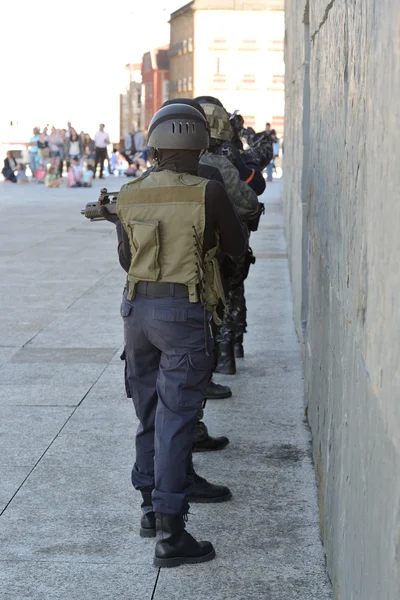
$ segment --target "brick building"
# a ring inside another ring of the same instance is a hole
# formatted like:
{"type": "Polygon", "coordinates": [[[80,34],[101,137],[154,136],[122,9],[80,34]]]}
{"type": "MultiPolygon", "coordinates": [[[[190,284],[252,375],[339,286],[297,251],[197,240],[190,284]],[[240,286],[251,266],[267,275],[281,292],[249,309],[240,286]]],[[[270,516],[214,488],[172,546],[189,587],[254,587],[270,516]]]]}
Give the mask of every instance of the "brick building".
{"type": "Polygon", "coordinates": [[[169,75],[170,79],[169,97],[193,97],[206,94],[218,97],[229,112],[239,108],[247,124],[259,130],[263,129],[266,121],[270,121],[277,130],[282,134],[284,117],[284,0],[193,0],[171,14],[170,25],[169,75]]]}
{"type": "Polygon", "coordinates": [[[169,73],[168,69],[169,65],[168,48],[159,48],[147,52],[143,55],[142,66],[142,122],[143,130],[147,131],[151,119],[154,114],[168,97],[168,81],[169,73]]]}

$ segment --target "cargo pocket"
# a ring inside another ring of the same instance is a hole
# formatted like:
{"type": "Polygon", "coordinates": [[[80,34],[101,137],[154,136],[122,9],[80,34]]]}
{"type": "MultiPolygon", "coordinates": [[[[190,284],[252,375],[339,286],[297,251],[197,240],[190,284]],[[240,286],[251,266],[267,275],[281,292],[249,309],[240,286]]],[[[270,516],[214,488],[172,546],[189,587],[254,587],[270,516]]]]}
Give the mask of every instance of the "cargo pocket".
{"type": "Polygon", "coordinates": [[[122,300],[120,308],[120,315],[123,317],[127,317],[130,315],[132,308],[133,308],[131,303],[126,299],[125,294],[122,299],[122,300]]]}
{"type": "Polygon", "coordinates": [[[202,408],[205,397],[205,389],[209,381],[213,364],[212,357],[208,356],[203,351],[190,354],[172,355],[162,354],[160,366],[162,374],[158,382],[158,388],[159,394],[165,404],[173,411],[181,410],[185,409],[197,411],[202,408]]]}
{"type": "Polygon", "coordinates": [[[211,376],[213,365],[213,356],[202,351],[193,353],[187,355],[187,363],[186,380],[180,391],[180,407],[201,409],[203,405],[205,397],[205,391],[211,376]]]}
{"type": "Polygon", "coordinates": [[[132,259],[129,273],[136,281],[157,281],[160,275],[159,256],[160,243],[159,242],[159,221],[145,221],[133,220],[128,223],[128,230],[129,238],[132,248],[132,259]]]}

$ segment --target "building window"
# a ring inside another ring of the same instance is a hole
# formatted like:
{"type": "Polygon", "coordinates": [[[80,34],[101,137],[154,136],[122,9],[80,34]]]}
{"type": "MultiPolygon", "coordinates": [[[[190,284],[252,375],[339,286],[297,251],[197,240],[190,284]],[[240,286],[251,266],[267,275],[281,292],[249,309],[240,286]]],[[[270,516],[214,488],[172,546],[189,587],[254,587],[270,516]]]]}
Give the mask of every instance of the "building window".
{"type": "Polygon", "coordinates": [[[192,52],[193,50],[193,42],[192,38],[189,38],[188,41],[188,52],[192,52]]]}
{"type": "Polygon", "coordinates": [[[283,54],[284,48],[284,40],[282,39],[277,39],[273,40],[269,40],[268,43],[268,51],[273,52],[279,52],[283,54]]]}
{"type": "Polygon", "coordinates": [[[184,78],[183,81],[183,91],[186,92],[187,90],[187,78],[184,78]]]}
{"type": "Polygon", "coordinates": [[[189,77],[188,80],[188,91],[192,91],[193,88],[192,77],[189,77]]]}
{"type": "Polygon", "coordinates": [[[256,51],[260,49],[259,46],[258,41],[254,39],[250,40],[246,39],[247,40],[241,40],[238,45],[239,49],[239,50],[246,51],[256,51]]]}
{"type": "Polygon", "coordinates": [[[186,38],[183,42],[183,54],[186,54],[188,51],[188,41],[186,38]]]}
{"type": "Polygon", "coordinates": [[[254,74],[244,74],[242,78],[242,82],[245,84],[255,84],[256,80],[256,78],[254,74]]]}
{"type": "Polygon", "coordinates": [[[178,92],[181,92],[182,90],[182,79],[179,79],[178,82],[178,92]]]}
{"type": "Polygon", "coordinates": [[[242,115],[246,126],[249,127],[255,127],[256,123],[256,121],[255,116],[242,115]]]}
{"type": "MultiPolygon", "coordinates": [[[[255,74],[245,74],[238,78],[237,85],[237,90],[249,90],[249,91],[258,89],[257,86],[257,78],[255,74]]],[[[260,82],[258,82],[258,87],[260,84],[260,82]]]]}
{"type": "Polygon", "coordinates": [[[270,85],[269,84],[268,89],[275,90],[279,90],[283,91],[284,89],[285,80],[285,76],[281,74],[273,74],[272,77],[270,85]]]}
{"type": "Polygon", "coordinates": [[[229,50],[230,48],[230,44],[228,40],[219,38],[217,39],[210,40],[209,45],[209,49],[212,50],[229,50]]]}

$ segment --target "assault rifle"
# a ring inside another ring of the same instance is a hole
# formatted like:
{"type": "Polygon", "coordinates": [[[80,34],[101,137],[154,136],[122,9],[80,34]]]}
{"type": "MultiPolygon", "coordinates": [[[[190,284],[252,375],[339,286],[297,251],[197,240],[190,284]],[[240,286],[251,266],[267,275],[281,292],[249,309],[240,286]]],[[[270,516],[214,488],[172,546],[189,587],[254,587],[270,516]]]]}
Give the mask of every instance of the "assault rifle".
{"type": "MultiPolygon", "coordinates": [[[[243,141],[248,145],[244,152],[248,157],[258,163],[261,171],[267,166],[273,157],[273,153],[272,144],[268,134],[265,131],[256,133],[254,129],[250,127],[244,127],[244,119],[236,109],[230,118],[231,127],[233,135],[231,143],[236,146],[239,150],[243,150],[243,141]]],[[[232,153],[229,149],[225,151],[229,159],[232,153]]]]}
{"type": "Polygon", "coordinates": [[[101,189],[99,198],[97,202],[88,202],[85,207],[85,208],[81,210],[81,214],[83,215],[91,221],[96,221],[105,220],[100,211],[100,207],[105,207],[108,212],[112,214],[116,214],[116,205],[119,192],[108,192],[106,188],[101,189]]]}

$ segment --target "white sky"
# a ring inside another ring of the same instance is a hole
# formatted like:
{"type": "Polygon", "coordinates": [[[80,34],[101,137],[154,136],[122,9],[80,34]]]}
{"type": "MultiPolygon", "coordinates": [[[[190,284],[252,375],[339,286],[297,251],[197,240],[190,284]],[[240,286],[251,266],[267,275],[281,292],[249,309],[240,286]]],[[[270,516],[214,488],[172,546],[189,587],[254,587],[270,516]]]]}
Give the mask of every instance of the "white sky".
{"type": "Polygon", "coordinates": [[[118,121],[119,92],[123,90],[124,76],[124,65],[129,62],[140,62],[143,52],[169,43],[169,27],[168,22],[171,12],[184,5],[187,0],[145,0],[139,3],[132,0],[119,0],[105,2],[101,0],[69,0],[65,2],[20,0],[16,2],[2,1],[0,29],[0,55],[2,59],[2,71],[0,101],[0,133],[10,121],[19,121],[21,130],[30,129],[35,125],[43,126],[48,123],[63,128],[69,119],[78,130],[84,129],[93,134],[99,122],[105,121],[115,108],[115,120],[107,125],[111,135],[118,121]]]}

